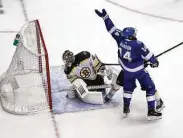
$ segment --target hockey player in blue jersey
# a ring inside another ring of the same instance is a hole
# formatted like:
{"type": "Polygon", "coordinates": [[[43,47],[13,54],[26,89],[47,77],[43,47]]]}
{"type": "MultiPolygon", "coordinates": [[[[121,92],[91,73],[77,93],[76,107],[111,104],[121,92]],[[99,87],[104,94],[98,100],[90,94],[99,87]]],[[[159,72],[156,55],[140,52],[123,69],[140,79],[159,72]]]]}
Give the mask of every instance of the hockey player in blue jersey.
{"type": "Polygon", "coordinates": [[[149,73],[145,70],[144,63],[144,61],[149,62],[151,67],[154,68],[159,66],[159,62],[158,61],[155,57],[142,42],[137,40],[136,35],[136,29],[132,27],[128,27],[123,29],[122,31],[116,28],[110,18],[105,9],[103,9],[102,12],[95,10],[96,14],[104,20],[107,31],[109,32],[116,41],[118,46],[118,61],[120,64],[124,72],[123,85],[123,89],[124,91],[123,96],[124,106],[123,110],[124,116],[125,118],[130,111],[130,104],[133,92],[136,87],[136,80],[138,80],[141,85],[146,91],[146,96],[148,108],[148,114],[147,112],[148,120],[154,120],[159,119],[162,117],[162,113],[156,112],[155,107],[155,95],[156,89],[154,83],[150,77],[149,73]]]}

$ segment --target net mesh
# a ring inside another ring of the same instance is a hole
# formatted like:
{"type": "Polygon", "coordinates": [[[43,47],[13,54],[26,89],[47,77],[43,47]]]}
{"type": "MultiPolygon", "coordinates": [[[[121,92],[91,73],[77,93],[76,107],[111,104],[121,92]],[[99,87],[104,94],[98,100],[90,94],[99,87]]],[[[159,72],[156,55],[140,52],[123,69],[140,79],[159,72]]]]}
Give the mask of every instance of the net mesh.
{"type": "Polygon", "coordinates": [[[42,35],[38,20],[34,20],[29,22],[24,25],[19,33],[20,37],[19,38],[19,43],[14,54],[10,65],[8,69],[1,78],[0,86],[0,90],[1,104],[4,110],[10,113],[17,114],[33,114],[46,109],[50,109],[51,103],[50,94],[51,96],[50,90],[49,67],[48,60],[48,56],[42,35]]]}

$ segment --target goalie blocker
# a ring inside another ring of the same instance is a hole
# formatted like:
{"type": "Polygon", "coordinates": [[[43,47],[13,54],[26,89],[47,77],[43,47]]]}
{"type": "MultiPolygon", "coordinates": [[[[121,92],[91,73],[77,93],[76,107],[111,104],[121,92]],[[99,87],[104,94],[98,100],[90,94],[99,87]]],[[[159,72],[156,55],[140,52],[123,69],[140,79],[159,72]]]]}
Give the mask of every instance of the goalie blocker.
{"type": "Polygon", "coordinates": [[[68,93],[68,98],[75,98],[76,96],[82,100],[84,102],[94,104],[102,104],[104,103],[103,96],[105,96],[105,90],[104,88],[100,89],[90,90],[87,89],[87,86],[104,85],[104,76],[108,76],[106,77],[110,80],[112,80],[111,85],[112,87],[110,91],[115,91],[119,90],[120,87],[116,84],[117,75],[110,70],[106,70],[106,68],[104,64],[100,61],[96,55],[92,55],[88,52],[87,51],[83,51],[75,55],[71,51],[67,50],[63,54],[62,58],[65,64],[65,68],[64,71],[67,76],[67,77],[73,85],[76,90],[76,94],[73,90],[68,93]]]}

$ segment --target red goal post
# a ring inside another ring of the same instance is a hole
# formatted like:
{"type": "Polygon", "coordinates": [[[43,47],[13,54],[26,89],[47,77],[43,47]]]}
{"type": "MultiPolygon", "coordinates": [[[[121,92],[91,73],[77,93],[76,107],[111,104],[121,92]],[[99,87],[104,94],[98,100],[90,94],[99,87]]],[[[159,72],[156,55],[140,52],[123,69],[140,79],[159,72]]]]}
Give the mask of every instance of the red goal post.
{"type": "Polygon", "coordinates": [[[18,34],[19,36],[19,42],[11,61],[9,67],[5,73],[1,76],[0,83],[0,98],[1,104],[3,109],[8,112],[14,114],[34,114],[41,111],[46,110],[52,110],[52,102],[51,91],[50,76],[49,61],[47,49],[44,40],[39,21],[38,20],[34,20],[27,23],[23,26],[18,34]]]}
{"type": "Polygon", "coordinates": [[[43,48],[45,53],[46,69],[47,73],[46,72],[47,79],[47,83],[48,87],[47,92],[48,90],[48,100],[50,109],[52,110],[52,102],[51,89],[51,85],[50,74],[49,63],[49,59],[47,50],[43,36],[39,21],[37,20],[35,20],[37,24],[41,40],[43,44],[43,48]]]}

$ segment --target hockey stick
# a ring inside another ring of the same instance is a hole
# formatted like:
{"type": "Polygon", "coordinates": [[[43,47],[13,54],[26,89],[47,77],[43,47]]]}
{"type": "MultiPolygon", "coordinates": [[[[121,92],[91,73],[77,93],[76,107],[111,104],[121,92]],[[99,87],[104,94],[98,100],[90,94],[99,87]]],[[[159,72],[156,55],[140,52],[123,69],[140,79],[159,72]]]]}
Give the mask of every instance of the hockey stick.
{"type": "Polygon", "coordinates": [[[157,58],[162,55],[180,46],[183,44],[183,42],[180,43],[176,45],[171,48],[170,48],[163,52],[155,56],[157,58]]]}
{"type": "MultiPolygon", "coordinates": [[[[105,84],[103,85],[89,86],[88,87],[87,86],[88,90],[98,89],[107,88],[111,88],[111,84],[105,84]]],[[[62,89],[57,92],[68,91],[74,91],[75,89],[72,85],[71,87],[65,88],[62,89]]]]}
{"type": "MultiPolygon", "coordinates": [[[[155,56],[157,58],[166,53],[182,45],[183,43],[183,42],[180,43],[170,48],[159,54],[155,56]]],[[[113,66],[117,66],[121,64],[113,63],[104,63],[104,65],[113,66]]]]}

